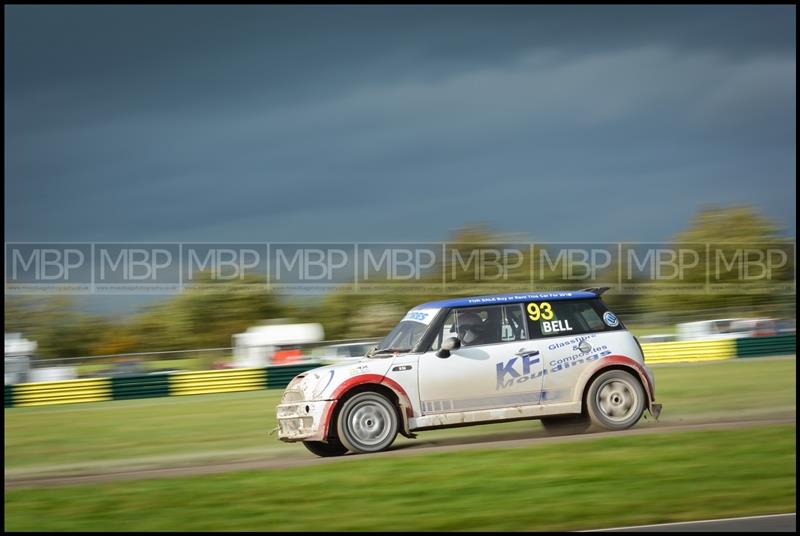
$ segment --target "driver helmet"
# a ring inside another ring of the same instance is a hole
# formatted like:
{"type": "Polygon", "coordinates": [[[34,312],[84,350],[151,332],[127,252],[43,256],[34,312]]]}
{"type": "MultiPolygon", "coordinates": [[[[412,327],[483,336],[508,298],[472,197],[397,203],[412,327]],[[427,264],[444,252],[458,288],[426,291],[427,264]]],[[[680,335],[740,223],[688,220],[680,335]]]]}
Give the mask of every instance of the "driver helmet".
{"type": "Polygon", "coordinates": [[[484,328],[483,321],[477,313],[468,312],[458,316],[458,336],[465,345],[474,344],[481,336],[484,332],[484,328]]]}

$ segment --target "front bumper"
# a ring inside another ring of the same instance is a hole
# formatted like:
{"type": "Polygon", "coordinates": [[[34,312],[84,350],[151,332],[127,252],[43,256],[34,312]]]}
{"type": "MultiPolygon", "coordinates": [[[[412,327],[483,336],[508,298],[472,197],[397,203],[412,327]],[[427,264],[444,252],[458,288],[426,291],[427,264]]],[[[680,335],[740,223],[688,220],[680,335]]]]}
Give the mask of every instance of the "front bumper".
{"type": "Polygon", "coordinates": [[[321,441],[326,440],[327,424],[326,420],[335,401],[296,401],[298,402],[283,403],[277,406],[278,436],[280,440],[286,442],[309,441],[321,441]]]}

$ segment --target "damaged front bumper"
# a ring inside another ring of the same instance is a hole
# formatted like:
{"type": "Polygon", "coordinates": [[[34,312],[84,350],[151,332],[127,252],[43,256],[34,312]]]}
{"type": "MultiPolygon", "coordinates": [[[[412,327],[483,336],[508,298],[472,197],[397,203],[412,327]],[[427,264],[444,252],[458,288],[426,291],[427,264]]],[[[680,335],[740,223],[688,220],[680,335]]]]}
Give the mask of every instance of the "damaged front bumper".
{"type": "Polygon", "coordinates": [[[296,401],[298,402],[283,403],[277,406],[278,438],[285,442],[310,441],[322,441],[326,440],[327,424],[326,420],[335,401],[296,401]]]}

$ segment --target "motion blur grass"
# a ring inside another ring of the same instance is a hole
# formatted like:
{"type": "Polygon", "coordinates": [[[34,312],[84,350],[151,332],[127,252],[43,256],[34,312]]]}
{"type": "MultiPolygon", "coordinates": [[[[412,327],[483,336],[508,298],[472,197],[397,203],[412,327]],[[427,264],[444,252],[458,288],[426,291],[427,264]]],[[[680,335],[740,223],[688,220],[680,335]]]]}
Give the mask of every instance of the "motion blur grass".
{"type": "MultiPolygon", "coordinates": [[[[164,464],[175,465],[177,459],[252,457],[270,452],[282,455],[309,455],[301,445],[283,443],[267,433],[276,426],[275,409],[282,390],[268,390],[255,392],[132,400],[58,406],[5,409],[5,471],[41,469],[48,472],[59,465],[112,463],[137,458],[164,458],[164,464]]],[[[718,418],[757,417],[779,413],[785,415],[794,413],[796,393],[796,362],[793,357],[655,366],[657,400],[665,405],[661,422],[689,422],[708,416],[718,418]]],[[[541,430],[539,421],[523,421],[420,433],[418,441],[457,436],[541,430]]],[[[149,460],[149,464],[158,464],[157,460],[149,460]]],[[[398,437],[398,443],[409,441],[398,437]]]]}
{"type": "Polygon", "coordinates": [[[726,431],[680,432],[579,441],[522,448],[448,453],[408,457],[358,457],[310,467],[55,488],[6,491],[5,530],[79,531],[114,530],[131,531],[288,530],[360,531],[459,530],[566,530],[794,511],[796,498],[795,425],[774,425],[726,431]]]}
{"type": "MultiPolygon", "coordinates": [[[[210,355],[188,358],[151,360],[146,360],[139,362],[144,370],[153,370],[174,369],[182,371],[187,371],[206,370],[210,369],[215,361],[220,361],[231,362],[231,356],[210,355]]],[[[113,368],[114,362],[110,360],[102,363],[86,364],[77,365],[77,373],[81,377],[102,372],[113,368]]]]}
{"type": "Polygon", "coordinates": [[[638,324],[627,322],[625,322],[626,328],[638,337],[650,335],[673,335],[677,333],[677,328],[675,324],[638,324]]]}
{"type": "Polygon", "coordinates": [[[784,358],[762,358],[740,359],[702,363],[650,365],[656,380],[656,398],[665,405],[663,418],[670,421],[687,419],[694,415],[702,413],[704,417],[759,416],[766,412],[796,411],[796,358],[792,356],[784,358]]]}

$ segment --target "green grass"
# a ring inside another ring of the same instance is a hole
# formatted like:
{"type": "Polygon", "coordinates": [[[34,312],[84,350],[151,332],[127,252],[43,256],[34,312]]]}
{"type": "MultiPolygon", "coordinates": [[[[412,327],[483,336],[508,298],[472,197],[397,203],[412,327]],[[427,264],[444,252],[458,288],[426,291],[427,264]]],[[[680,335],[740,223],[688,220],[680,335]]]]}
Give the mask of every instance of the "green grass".
{"type": "MultiPolygon", "coordinates": [[[[183,371],[192,371],[209,370],[216,361],[230,362],[232,358],[228,356],[211,355],[189,358],[150,360],[141,362],[143,369],[150,370],[177,369],[183,371]]],[[[77,373],[80,377],[105,371],[113,368],[114,362],[110,360],[103,363],[83,364],[77,366],[77,373]]]]}
{"type": "Polygon", "coordinates": [[[471,530],[520,531],[566,530],[794,511],[796,498],[795,426],[781,425],[722,431],[706,431],[605,438],[522,448],[443,453],[409,457],[361,457],[302,468],[38,489],[6,490],[5,529],[48,531],[205,531],[238,530],[271,531],[460,531],[471,530]]]}
{"type": "Polygon", "coordinates": [[[794,411],[796,403],[796,360],[793,356],[788,358],[737,359],[725,361],[676,365],[654,365],[650,367],[656,379],[656,398],[665,404],[663,418],[680,420],[700,412],[708,416],[716,415],[720,417],[758,415],[766,411],[794,411]]]}
{"type": "MultiPolygon", "coordinates": [[[[232,458],[271,455],[307,455],[301,445],[283,443],[267,433],[276,426],[275,409],[281,394],[280,389],[255,392],[146,399],[30,408],[5,409],[5,471],[52,471],[56,465],[113,463],[135,459],[142,463],[175,465],[179,458],[232,458]],[[139,459],[172,457],[165,461],[139,459]]],[[[791,415],[795,413],[795,358],[774,358],[696,364],[655,366],[657,400],[665,405],[661,422],[684,422],[709,417],[734,418],[742,416],[791,415]]],[[[523,421],[420,433],[418,440],[432,440],[446,437],[540,430],[539,421],[523,421]]],[[[398,443],[409,441],[398,437],[398,443]]]]}
{"type": "Polygon", "coordinates": [[[625,326],[631,333],[638,337],[649,335],[658,335],[665,334],[674,335],[678,332],[675,324],[634,324],[626,323],[625,326]]]}

